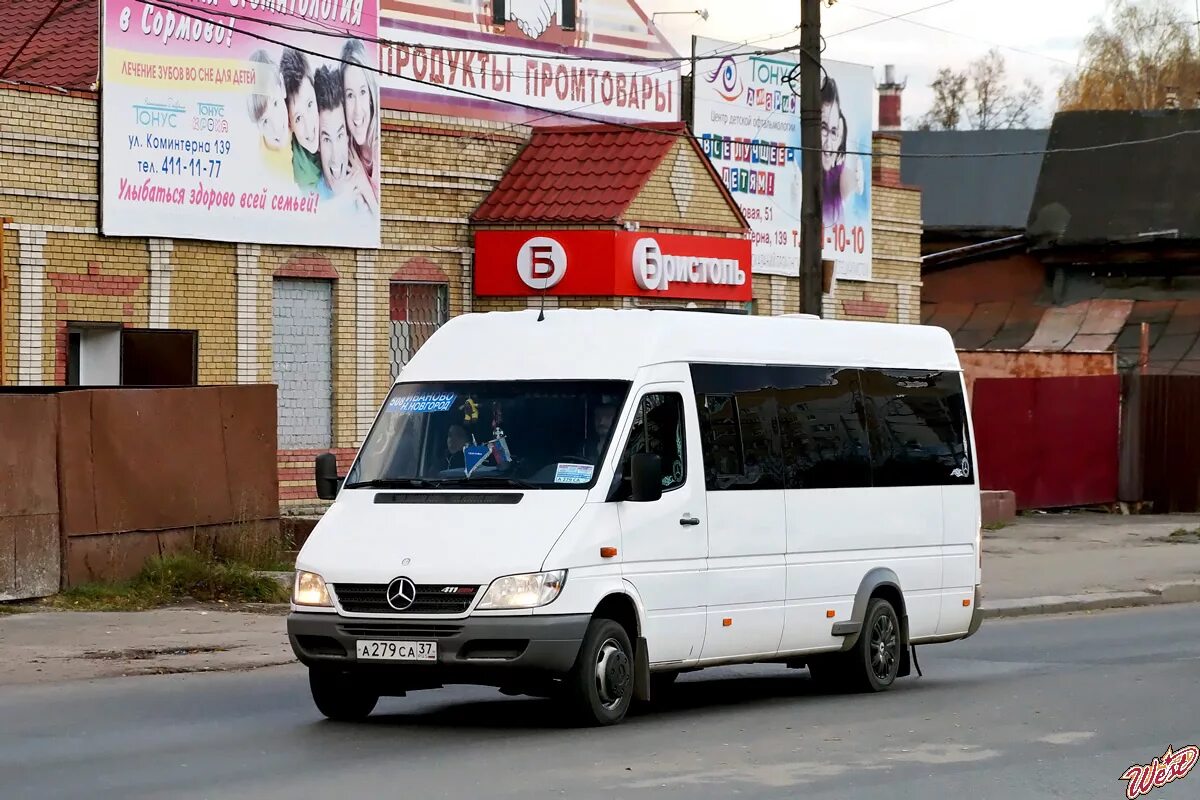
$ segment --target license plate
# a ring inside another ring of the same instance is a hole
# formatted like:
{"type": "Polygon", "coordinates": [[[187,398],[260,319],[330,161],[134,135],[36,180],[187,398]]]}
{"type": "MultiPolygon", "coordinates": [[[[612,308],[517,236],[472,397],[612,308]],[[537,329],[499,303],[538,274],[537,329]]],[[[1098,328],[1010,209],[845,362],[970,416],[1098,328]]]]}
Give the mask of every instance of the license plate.
{"type": "Polygon", "coordinates": [[[437,661],[437,642],[425,641],[363,640],[357,640],[356,645],[357,659],[362,660],[423,661],[437,661]]]}

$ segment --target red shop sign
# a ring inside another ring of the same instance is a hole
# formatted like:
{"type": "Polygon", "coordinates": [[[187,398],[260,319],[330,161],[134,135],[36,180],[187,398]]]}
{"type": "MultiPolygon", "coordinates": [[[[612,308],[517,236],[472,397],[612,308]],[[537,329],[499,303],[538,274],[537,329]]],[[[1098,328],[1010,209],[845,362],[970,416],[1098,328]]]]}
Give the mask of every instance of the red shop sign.
{"type": "Polygon", "coordinates": [[[662,298],[745,302],[751,300],[751,243],[748,239],[604,230],[566,231],[476,231],[475,236],[475,291],[478,296],[524,297],[542,295],[662,298]]]}

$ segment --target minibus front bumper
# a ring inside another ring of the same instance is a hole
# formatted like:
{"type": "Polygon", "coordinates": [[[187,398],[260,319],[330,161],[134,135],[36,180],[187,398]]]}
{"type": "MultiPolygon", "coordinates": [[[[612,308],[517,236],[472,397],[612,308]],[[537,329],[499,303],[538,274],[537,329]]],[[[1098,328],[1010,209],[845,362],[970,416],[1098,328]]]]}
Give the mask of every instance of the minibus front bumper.
{"type": "Polygon", "coordinates": [[[291,612],[287,619],[287,634],[296,657],[306,666],[402,673],[414,679],[427,679],[449,683],[504,683],[504,676],[525,672],[533,674],[566,674],[574,664],[590,621],[590,615],[485,616],[451,620],[346,617],[336,613],[291,612]],[[436,649],[435,661],[360,659],[357,652],[357,642],[431,642],[436,649]]]}

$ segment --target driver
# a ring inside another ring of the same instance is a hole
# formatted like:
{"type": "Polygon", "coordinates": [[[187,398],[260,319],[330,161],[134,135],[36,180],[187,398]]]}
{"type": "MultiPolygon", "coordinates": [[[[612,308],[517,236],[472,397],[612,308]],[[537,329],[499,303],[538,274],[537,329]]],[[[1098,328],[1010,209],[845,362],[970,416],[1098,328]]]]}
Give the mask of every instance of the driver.
{"type": "Polygon", "coordinates": [[[470,442],[466,429],[462,424],[454,423],[448,427],[446,437],[446,453],[445,457],[446,469],[465,469],[465,462],[464,449],[470,442]]]}
{"type": "Polygon", "coordinates": [[[593,422],[594,438],[586,446],[586,456],[594,461],[598,462],[600,458],[602,449],[610,433],[615,420],[616,408],[610,404],[601,404],[594,409],[593,416],[593,422]]]}

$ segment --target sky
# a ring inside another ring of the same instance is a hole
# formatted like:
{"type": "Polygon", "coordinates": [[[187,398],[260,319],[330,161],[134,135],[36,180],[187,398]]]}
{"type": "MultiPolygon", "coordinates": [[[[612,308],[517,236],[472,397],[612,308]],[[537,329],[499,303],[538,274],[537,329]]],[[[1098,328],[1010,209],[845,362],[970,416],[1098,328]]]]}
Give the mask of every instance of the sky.
{"type": "MultiPolygon", "coordinates": [[[[894,64],[897,81],[907,82],[901,102],[905,128],[930,107],[933,95],[929,85],[940,66],[962,69],[996,45],[1004,57],[1012,85],[1019,86],[1028,76],[1044,88],[1045,99],[1033,126],[1048,126],[1053,113],[1058,86],[1077,62],[1080,43],[1107,6],[1106,0],[951,0],[903,19],[880,22],[888,17],[934,5],[940,0],[837,0],[833,7],[822,7],[822,32],[828,42],[822,58],[874,66],[877,79],[882,82],[884,64],[894,64]],[[880,23],[858,30],[850,30],[869,23],[880,23]]],[[[694,14],[673,14],[656,18],[654,22],[680,52],[690,53],[692,35],[737,42],[785,34],[764,43],[765,48],[799,42],[800,0],[638,0],[644,12],[708,10],[707,21],[694,14]]],[[[1175,0],[1194,17],[1196,13],[1194,0],[1175,0]]]]}

